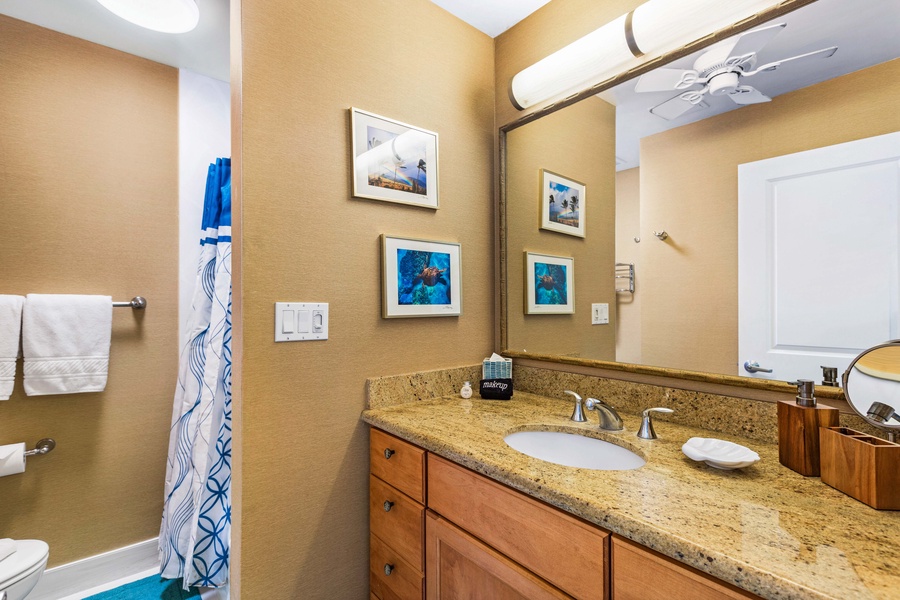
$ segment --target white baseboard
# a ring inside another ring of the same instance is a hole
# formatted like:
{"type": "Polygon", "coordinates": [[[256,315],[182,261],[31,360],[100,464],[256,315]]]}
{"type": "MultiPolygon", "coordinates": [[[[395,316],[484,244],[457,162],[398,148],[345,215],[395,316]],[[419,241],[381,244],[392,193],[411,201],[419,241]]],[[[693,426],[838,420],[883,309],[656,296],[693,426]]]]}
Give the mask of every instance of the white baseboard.
{"type": "Polygon", "coordinates": [[[28,596],[27,600],[58,600],[69,597],[79,598],[84,596],[79,594],[89,592],[94,593],[95,588],[118,582],[154,571],[158,573],[159,564],[158,547],[158,537],[139,543],[49,569],[45,573],[34,590],[28,596]]]}

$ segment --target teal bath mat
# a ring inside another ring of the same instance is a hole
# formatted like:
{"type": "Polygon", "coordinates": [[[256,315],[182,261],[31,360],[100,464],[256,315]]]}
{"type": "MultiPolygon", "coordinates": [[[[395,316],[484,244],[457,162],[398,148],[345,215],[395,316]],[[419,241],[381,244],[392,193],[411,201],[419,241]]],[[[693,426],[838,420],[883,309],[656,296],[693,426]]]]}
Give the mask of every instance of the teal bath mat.
{"type": "Polygon", "coordinates": [[[184,600],[190,598],[200,598],[200,593],[196,588],[192,588],[188,591],[182,590],[182,579],[170,580],[162,579],[157,574],[101,593],[87,597],[85,600],[184,600]]]}

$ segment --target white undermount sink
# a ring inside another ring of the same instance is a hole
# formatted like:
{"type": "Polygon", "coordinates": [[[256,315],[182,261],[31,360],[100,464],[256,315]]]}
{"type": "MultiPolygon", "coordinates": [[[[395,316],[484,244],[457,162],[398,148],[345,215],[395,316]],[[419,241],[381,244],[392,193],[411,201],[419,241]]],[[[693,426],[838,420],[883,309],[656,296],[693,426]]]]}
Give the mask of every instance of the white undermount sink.
{"type": "Polygon", "coordinates": [[[574,433],[547,431],[522,431],[507,435],[503,440],[512,448],[531,457],[560,465],[597,470],[630,470],[642,467],[646,462],[643,458],[627,449],[612,443],[574,433]]]}

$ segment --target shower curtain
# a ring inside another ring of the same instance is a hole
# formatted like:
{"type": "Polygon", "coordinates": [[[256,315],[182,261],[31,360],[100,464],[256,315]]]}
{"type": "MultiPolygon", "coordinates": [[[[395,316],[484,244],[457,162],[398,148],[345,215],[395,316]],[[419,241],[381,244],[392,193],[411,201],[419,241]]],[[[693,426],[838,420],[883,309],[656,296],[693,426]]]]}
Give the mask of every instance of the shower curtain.
{"type": "Polygon", "coordinates": [[[231,516],[231,330],[231,206],[230,159],[224,158],[209,166],[202,222],[201,255],[186,335],[181,351],[168,455],[164,508],[159,543],[162,578],[183,578],[183,586],[221,587],[228,582],[231,516]]]}

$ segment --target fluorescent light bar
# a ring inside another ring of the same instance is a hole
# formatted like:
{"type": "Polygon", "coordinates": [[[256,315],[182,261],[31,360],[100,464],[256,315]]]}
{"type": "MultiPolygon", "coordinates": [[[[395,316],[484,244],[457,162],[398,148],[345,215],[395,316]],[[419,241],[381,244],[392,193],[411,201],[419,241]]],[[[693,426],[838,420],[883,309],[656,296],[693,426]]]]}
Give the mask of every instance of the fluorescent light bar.
{"type": "Polygon", "coordinates": [[[624,15],[541,60],[515,75],[510,83],[510,100],[520,111],[550,99],[560,99],[581,91],[634,67],[654,57],[674,50],[777,4],[779,0],[649,0],[628,15],[624,15]]]}
{"type": "Polygon", "coordinates": [[[183,33],[193,30],[199,22],[199,10],[194,0],[98,0],[99,3],[116,15],[132,23],[151,30],[166,33],[183,33]]]}

